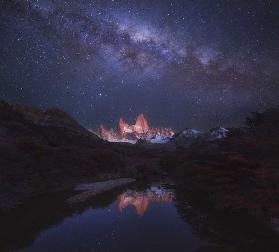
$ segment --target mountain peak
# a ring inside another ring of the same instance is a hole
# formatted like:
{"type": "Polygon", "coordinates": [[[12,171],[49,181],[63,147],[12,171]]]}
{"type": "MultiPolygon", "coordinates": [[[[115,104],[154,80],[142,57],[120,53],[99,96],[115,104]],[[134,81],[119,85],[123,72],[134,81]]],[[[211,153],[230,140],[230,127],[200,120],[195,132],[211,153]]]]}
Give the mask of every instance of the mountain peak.
{"type": "Polygon", "coordinates": [[[142,113],[136,118],[136,122],[134,126],[134,130],[138,133],[147,133],[149,129],[149,125],[147,120],[142,113]]]}
{"type": "Polygon", "coordinates": [[[124,121],[125,120],[121,117],[118,122],[117,131],[111,130],[107,130],[103,128],[102,128],[101,132],[99,129],[96,133],[99,137],[109,141],[122,142],[122,141],[135,142],[139,139],[152,139],[153,142],[156,142],[157,137],[160,137],[160,141],[162,141],[162,139],[169,138],[174,134],[173,130],[170,128],[151,128],[147,120],[143,114],[143,112],[136,117],[134,125],[130,125],[124,121]]]}

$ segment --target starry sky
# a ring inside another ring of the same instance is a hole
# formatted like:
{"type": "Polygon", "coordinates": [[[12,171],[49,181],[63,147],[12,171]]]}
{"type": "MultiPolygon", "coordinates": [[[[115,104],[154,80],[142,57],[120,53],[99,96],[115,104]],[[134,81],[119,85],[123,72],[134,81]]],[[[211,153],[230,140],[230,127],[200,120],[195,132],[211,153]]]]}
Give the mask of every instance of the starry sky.
{"type": "Polygon", "coordinates": [[[0,0],[0,98],[9,102],[33,105],[43,108],[57,106],[67,111],[85,126],[93,128],[100,124],[113,128],[121,115],[128,121],[132,121],[138,113],[144,113],[153,127],[168,126],[178,130],[188,127],[204,130],[219,125],[228,127],[240,124],[251,111],[261,110],[278,105],[279,89],[279,1],[262,0],[107,0],[0,0]]]}

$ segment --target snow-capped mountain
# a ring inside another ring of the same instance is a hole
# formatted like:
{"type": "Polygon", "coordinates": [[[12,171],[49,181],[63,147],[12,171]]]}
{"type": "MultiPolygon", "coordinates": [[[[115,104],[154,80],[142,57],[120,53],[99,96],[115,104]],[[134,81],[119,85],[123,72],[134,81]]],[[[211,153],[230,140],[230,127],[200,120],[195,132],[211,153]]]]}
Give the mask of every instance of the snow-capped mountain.
{"type": "Polygon", "coordinates": [[[228,129],[221,127],[216,127],[218,128],[214,128],[209,131],[209,133],[212,137],[216,139],[220,139],[226,137],[229,131],[228,129]]]}
{"type": "Polygon", "coordinates": [[[188,128],[182,131],[177,133],[172,137],[171,142],[178,146],[188,146],[197,141],[197,138],[203,134],[205,134],[202,132],[194,129],[188,128]]]}
{"type": "Polygon", "coordinates": [[[135,124],[131,125],[125,122],[123,118],[120,118],[116,130],[112,129],[106,129],[101,125],[94,133],[98,135],[101,138],[110,142],[125,142],[134,144],[137,143],[145,143],[162,144],[169,143],[174,144],[177,146],[181,146],[186,147],[198,141],[210,141],[223,138],[227,136],[229,130],[222,127],[218,127],[211,129],[207,132],[203,132],[195,129],[187,128],[180,132],[176,133],[170,128],[150,128],[149,123],[142,113],[135,119],[135,124]]]}
{"type": "Polygon", "coordinates": [[[152,136],[151,138],[147,138],[146,140],[151,143],[157,144],[161,144],[168,143],[171,139],[171,137],[169,136],[155,135],[157,136],[152,136]]]}
{"type": "Polygon", "coordinates": [[[188,138],[193,137],[195,138],[203,134],[203,132],[201,131],[189,128],[188,128],[184,130],[175,134],[175,137],[178,138],[188,138]]]}
{"type": "Polygon", "coordinates": [[[218,127],[208,130],[210,131],[204,132],[197,130],[188,128],[182,131],[177,133],[172,137],[171,142],[175,144],[176,146],[180,146],[187,147],[194,143],[204,141],[212,141],[217,139],[221,139],[227,136],[229,130],[222,127],[218,127]]]}
{"type": "Polygon", "coordinates": [[[142,113],[136,119],[134,125],[130,125],[123,120],[123,118],[120,118],[116,130],[112,129],[108,130],[101,126],[93,133],[97,134],[101,138],[110,142],[124,142],[135,143],[143,141],[151,143],[165,143],[169,141],[174,134],[174,131],[170,128],[151,128],[147,120],[142,113]]]}

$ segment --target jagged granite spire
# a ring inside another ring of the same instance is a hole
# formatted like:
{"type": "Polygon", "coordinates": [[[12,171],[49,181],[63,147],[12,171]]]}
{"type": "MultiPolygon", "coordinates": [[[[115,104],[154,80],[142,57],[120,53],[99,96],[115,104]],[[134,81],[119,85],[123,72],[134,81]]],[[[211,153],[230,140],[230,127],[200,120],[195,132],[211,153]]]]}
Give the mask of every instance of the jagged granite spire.
{"type": "Polygon", "coordinates": [[[134,131],[138,133],[147,133],[149,130],[149,125],[147,119],[143,116],[145,115],[141,114],[136,118],[136,122],[134,126],[134,131]]]}

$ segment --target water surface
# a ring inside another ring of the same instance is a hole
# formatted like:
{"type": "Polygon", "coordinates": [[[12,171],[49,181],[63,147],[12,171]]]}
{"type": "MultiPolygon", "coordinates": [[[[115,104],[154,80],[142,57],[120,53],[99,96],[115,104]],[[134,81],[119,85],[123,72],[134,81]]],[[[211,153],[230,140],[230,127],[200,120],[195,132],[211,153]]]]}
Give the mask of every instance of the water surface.
{"type": "MultiPolygon", "coordinates": [[[[67,203],[67,199],[74,195],[73,191],[49,194],[28,200],[22,205],[1,215],[1,228],[0,251],[42,252],[101,251],[142,251],[189,251],[224,251],[257,251],[251,248],[262,248],[256,244],[245,243],[252,237],[255,241],[258,239],[257,235],[263,238],[261,245],[265,246],[267,237],[262,237],[260,233],[249,233],[250,231],[256,229],[251,221],[251,228],[245,224],[243,233],[238,226],[234,227],[235,219],[231,223],[226,217],[221,220],[219,215],[216,223],[191,205],[180,191],[165,185],[156,183],[142,186],[134,184],[124,188],[115,189],[109,192],[96,196],[85,202],[72,204],[67,203]],[[223,234],[228,235],[230,244],[224,245],[222,237],[223,234]],[[238,250],[231,250],[237,244],[238,250]]],[[[237,216],[236,221],[241,220],[237,216]]]]}

